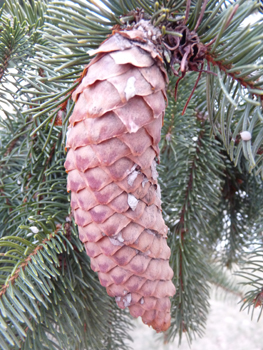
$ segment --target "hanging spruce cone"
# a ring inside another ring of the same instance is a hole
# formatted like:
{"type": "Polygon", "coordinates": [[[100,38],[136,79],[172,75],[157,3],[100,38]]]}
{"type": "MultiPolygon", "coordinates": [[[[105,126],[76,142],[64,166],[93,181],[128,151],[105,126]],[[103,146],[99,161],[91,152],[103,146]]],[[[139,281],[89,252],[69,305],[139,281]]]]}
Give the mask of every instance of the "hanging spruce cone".
{"type": "Polygon", "coordinates": [[[164,115],[166,95],[165,93],[166,75],[160,54],[147,36],[156,34],[138,26],[135,30],[116,32],[92,53],[97,54],[85,71],[85,76],[73,96],[76,105],[71,117],[67,143],[68,152],[65,167],[68,173],[68,191],[71,191],[71,204],[75,220],[79,228],[79,235],[91,260],[91,268],[98,273],[101,284],[106,287],[109,295],[115,298],[119,308],[129,307],[130,313],[135,317],[141,316],[144,323],[150,325],[158,332],[167,330],[170,325],[170,297],[175,294],[175,288],[172,282],[173,272],[169,265],[170,250],[166,242],[167,228],[162,217],[161,210],[160,190],[157,181],[156,161],[159,154],[158,144],[164,115]]]}

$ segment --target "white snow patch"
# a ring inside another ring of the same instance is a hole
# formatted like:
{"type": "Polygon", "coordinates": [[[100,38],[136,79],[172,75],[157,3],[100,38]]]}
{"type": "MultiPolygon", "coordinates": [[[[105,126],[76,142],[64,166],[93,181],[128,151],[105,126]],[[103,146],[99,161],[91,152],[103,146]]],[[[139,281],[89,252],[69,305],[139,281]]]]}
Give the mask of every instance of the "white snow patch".
{"type": "Polygon", "coordinates": [[[118,246],[123,246],[123,243],[118,240],[116,236],[116,238],[110,237],[109,238],[110,241],[113,245],[118,246]]]}
{"type": "Polygon", "coordinates": [[[67,216],[65,221],[67,222],[71,222],[71,220],[69,216],[67,216]]]}
{"type": "Polygon", "coordinates": [[[157,234],[153,233],[155,232],[149,229],[146,229],[145,231],[150,234],[155,236],[157,234]]]}
{"type": "Polygon", "coordinates": [[[161,36],[162,35],[158,27],[154,27],[150,24],[149,20],[146,20],[142,19],[133,27],[139,30],[143,31],[145,36],[149,36],[147,37],[151,40],[154,40],[154,37],[157,38],[161,36]]]}
{"type": "Polygon", "coordinates": [[[129,173],[131,173],[136,169],[137,165],[136,163],[135,163],[130,170],[129,173]]]}
{"type": "Polygon", "coordinates": [[[240,133],[240,135],[243,141],[247,141],[251,140],[252,136],[250,132],[248,131],[244,131],[240,133]]]}
{"type": "Polygon", "coordinates": [[[39,230],[36,226],[32,226],[31,228],[30,226],[30,230],[35,234],[36,234],[40,231],[39,230]]]}
{"type": "Polygon", "coordinates": [[[21,185],[21,181],[19,180],[17,180],[17,184],[20,185],[21,185]]]}
{"type": "Polygon", "coordinates": [[[152,174],[152,178],[155,180],[157,180],[158,176],[158,173],[156,169],[156,162],[154,159],[151,165],[152,174]]]}
{"type": "Polygon", "coordinates": [[[128,194],[128,204],[130,208],[134,211],[135,210],[137,206],[139,201],[134,195],[130,194],[128,194]]]}
{"type": "Polygon", "coordinates": [[[115,298],[116,302],[120,301],[121,299],[121,297],[120,296],[116,296],[115,298]]]}
{"type": "Polygon", "coordinates": [[[145,185],[149,180],[145,177],[142,182],[142,187],[144,188],[145,185]]]}
{"type": "Polygon", "coordinates": [[[130,77],[127,81],[126,86],[124,90],[125,96],[127,101],[136,95],[135,83],[136,79],[135,77],[130,77]]]}
{"type": "Polygon", "coordinates": [[[132,298],[131,293],[128,293],[123,299],[124,306],[126,307],[130,306],[130,305],[132,298]]]}
{"type": "MultiPolygon", "coordinates": [[[[110,237],[109,237],[111,242],[113,242],[111,243],[115,245],[119,245],[123,246],[123,244],[124,240],[122,236],[122,232],[120,231],[117,235],[110,237]]],[[[104,233],[103,235],[105,235],[104,233]]]]}
{"type": "MultiPolygon", "coordinates": [[[[131,44],[125,39],[121,35],[117,33],[113,37],[117,43],[120,48],[120,50],[124,51],[126,49],[131,47],[131,44]]],[[[101,2],[100,1],[100,5],[102,5],[105,9],[109,9],[105,6],[105,8],[101,2]]]]}
{"type": "Polygon", "coordinates": [[[127,181],[129,186],[133,186],[133,184],[137,177],[140,173],[139,171],[134,170],[128,177],[127,181]]]}
{"type": "Polygon", "coordinates": [[[119,242],[124,242],[124,238],[122,236],[122,232],[119,232],[116,237],[119,242]]]}
{"type": "Polygon", "coordinates": [[[143,297],[140,299],[140,303],[141,305],[144,304],[144,298],[143,297]]]}
{"type": "Polygon", "coordinates": [[[160,200],[161,198],[161,189],[158,183],[157,186],[157,195],[160,200]]]}
{"type": "Polygon", "coordinates": [[[70,132],[72,131],[72,127],[71,129],[70,127],[66,133],[66,144],[67,146],[67,142],[70,132]]]}
{"type": "Polygon", "coordinates": [[[134,133],[138,131],[139,127],[139,126],[135,124],[131,119],[128,124],[128,125],[130,129],[129,133],[130,131],[130,133],[134,133]]]}

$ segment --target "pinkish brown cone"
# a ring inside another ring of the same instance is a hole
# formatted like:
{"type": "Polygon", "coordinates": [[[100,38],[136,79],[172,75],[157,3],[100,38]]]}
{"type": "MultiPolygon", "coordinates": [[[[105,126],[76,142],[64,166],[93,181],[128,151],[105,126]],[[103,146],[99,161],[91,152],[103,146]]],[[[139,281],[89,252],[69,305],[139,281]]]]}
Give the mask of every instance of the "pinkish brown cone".
{"type": "Polygon", "coordinates": [[[109,295],[115,298],[119,308],[129,307],[132,316],[136,317],[141,316],[144,323],[152,327],[158,332],[167,330],[170,325],[170,299],[175,293],[175,288],[172,282],[173,272],[169,265],[170,250],[166,240],[168,230],[162,218],[160,192],[157,181],[156,160],[160,154],[158,146],[165,108],[166,95],[165,91],[166,77],[161,58],[152,42],[146,38],[144,31],[132,30],[116,33],[104,42],[98,50],[94,51],[97,55],[89,64],[86,75],[73,95],[76,104],[70,120],[70,125],[66,147],[68,151],[65,167],[68,173],[68,191],[71,191],[71,205],[75,220],[79,228],[79,235],[91,260],[91,268],[97,272],[102,285],[106,287],[109,295]]]}

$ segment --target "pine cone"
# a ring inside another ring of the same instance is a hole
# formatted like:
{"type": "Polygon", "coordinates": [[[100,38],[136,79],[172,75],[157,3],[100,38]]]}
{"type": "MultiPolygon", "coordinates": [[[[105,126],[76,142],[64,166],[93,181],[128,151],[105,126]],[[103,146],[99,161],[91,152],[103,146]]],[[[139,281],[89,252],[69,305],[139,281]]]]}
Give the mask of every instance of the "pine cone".
{"type": "Polygon", "coordinates": [[[68,173],[68,191],[71,191],[71,204],[75,220],[79,228],[79,235],[91,260],[91,268],[98,273],[101,284],[107,288],[107,293],[115,299],[120,308],[128,307],[132,316],[136,317],[141,316],[144,323],[150,325],[158,332],[167,330],[170,325],[170,297],[175,294],[175,288],[172,282],[173,272],[169,265],[170,250],[166,240],[168,230],[162,217],[161,210],[160,190],[157,181],[156,160],[159,154],[158,146],[165,108],[166,96],[165,92],[166,76],[161,57],[143,30],[134,30],[116,32],[92,53],[97,54],[85,71],[86,75],[72,97],[76,103],[70,122],[67,143],[68,152],[65,167],[68,173]]]}

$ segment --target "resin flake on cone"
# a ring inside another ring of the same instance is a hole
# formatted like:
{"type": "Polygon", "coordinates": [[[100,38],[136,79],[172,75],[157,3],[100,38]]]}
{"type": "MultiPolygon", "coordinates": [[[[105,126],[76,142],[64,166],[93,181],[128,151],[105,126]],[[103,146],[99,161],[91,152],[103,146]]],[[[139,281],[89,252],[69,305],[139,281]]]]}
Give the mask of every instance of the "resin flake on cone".
{"type": "Polygon", "coordinates": [[[144,323],[151,326],[158,332],[167,330],[170,325],[170,297],[175,294],[175,288],[172,282],[173,272],[169,265],[170,250],[167,244],[167,228],[162,217],[159,185],[157,181],[156,160],[159,154],[159,143],[165,108],[166,96],[165,92],[166,76],[161,57],[153,44],[147,37],[145,31],[138,29],[116,32],[91,54],[97,54],[85,70],[85,75],[81,83],[74,93],[73,98],[76,103],[70,122],[66,147],[68,151],[65,167],[68,173],[68,191],[71,191],[71,206],[81,239],[91,260],[91,268],[97,272],[101,283],[107,289],[107,293],[114,298],[120,308],[128,307],[132,316],[136,317],[141,316],[144,323]]]}

